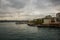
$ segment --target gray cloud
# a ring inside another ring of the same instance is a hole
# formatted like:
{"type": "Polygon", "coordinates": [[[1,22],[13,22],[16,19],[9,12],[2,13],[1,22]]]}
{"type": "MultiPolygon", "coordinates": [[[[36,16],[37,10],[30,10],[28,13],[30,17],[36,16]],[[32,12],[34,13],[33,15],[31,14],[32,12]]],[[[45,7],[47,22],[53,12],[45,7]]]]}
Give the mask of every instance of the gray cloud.
{"type": "Polygon", "coordinates": [[[1,0],[0,1],[0,9],[1,7],[1,0]]]}
{"type": "Polygon", "coordinates": [[[51,2],[55,5],[60,5],[60,0],[51,0],[51,2]]]}
{"type": "Polygon", "coordinates": [[[54,8],[58,11],[60,11],[60,0],[51,0],[49,1],[53,4],[51,4],[53,7],[54,8]]]}
{"type": "Polygon", "coordinates": [[[4,3],[5,1],[2,2],[2,5],[3,9],[7,9],[5,8],[10,7],[18,9],[22,8],[26,5],[26,1],[14,0],[5,0],[9,3],[4,4],[6,3],[4,3]]]}
{"type": "MultiPolygon", "coordinates": [[[[0,8],[0,14],[4,16],[4,15],[7,16],[10,15],[10,16],[13,16],[14,15],[14,17],[17,17],[19,15],[23,20],[24,18],[26,18],[26,15],[29,15],[29,17],[27,16],[28,17],[28,19],[32,17],[30,15],[40,15],[41,18],[41,15],[45,15],[45,16],[49,14],[54,15],[54,13],[59,12],[60,11],[60,0],[2,0],[0,6],[1,8],[0,8]],[[20,16],[20,15],[25,15],[22,17],[22,16],[20,16]],[[17,13],[18,15],[15,14],[17,13]],[[16,12],[16,11],[18,11],[16,12]]],[[[36,16],[33,16],[36,17],[36,16]]],[[[39,16],[38,17],[39,17],[39,16]]]]}
{"type": "MultiPolygon", "coordinates": [[[[14,0],[6,0],[8,1],[13,5],[10,5],[11,7],[19,9],[22,8],[26,5],[26,1],[14,0]]],[[[9,4],[8,3],[8,5],[9,5],[9,4]]]]}

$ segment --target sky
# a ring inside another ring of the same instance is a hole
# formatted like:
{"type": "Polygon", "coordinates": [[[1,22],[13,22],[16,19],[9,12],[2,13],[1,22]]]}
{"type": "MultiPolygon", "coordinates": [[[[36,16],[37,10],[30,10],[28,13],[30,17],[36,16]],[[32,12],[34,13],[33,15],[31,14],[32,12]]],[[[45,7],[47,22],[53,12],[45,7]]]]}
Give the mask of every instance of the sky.
{"type": "Polygon", "coordinates": [[[46,15],[50,15],[55,16],[56,14],[56,13],[60,12],[60,0],[0,0],[0,20],[28,20],[38,18],[45,17],[46,15]]]}

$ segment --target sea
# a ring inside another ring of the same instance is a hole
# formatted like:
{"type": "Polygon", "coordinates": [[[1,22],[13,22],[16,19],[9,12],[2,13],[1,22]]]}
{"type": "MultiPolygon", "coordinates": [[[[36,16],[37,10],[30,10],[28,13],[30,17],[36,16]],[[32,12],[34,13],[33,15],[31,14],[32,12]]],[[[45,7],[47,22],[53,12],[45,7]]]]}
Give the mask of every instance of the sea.
{"type": "Polygon", "coordinates": [[[42,28],[34,26],[29,26],[26,24],[17,24],[14,22],[3,22],[5,23],[0,23],[0,40],[60,40],[60,28],[43,28],[42,26],[42,28]]]}

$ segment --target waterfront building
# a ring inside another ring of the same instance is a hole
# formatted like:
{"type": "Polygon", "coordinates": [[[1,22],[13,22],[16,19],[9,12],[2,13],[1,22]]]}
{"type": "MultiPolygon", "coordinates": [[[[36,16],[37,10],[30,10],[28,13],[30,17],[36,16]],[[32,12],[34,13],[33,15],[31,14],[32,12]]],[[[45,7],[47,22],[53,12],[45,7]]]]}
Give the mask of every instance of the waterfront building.
{"type": "Polygon", "coordinates": [[[53,17],[49,15],[44,18],[44,23],[42,24],[49,24],[57,22],[56,21],[56,17],[53,17]]]}
{"type": "Polygon", "coordinates": [[[59,22],[60,22],[60,13],[57,13],[56,16],[56,21],[59,22]]]}
{"type": "Polygon", "coordinates": [[[51,19],[46,19],[45,17],[44,22],[43,24],[47,24],[51,23],[51,19]]]}

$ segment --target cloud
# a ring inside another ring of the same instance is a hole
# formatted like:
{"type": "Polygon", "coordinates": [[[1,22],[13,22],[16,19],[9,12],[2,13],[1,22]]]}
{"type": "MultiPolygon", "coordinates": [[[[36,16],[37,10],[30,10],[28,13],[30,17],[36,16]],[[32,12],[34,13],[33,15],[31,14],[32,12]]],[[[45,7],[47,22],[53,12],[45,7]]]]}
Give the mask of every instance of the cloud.
{"type": "Polygon", "coordinates": [[[53,3],[52,4],[56,5],[60,5],[60,0],[49,0],[53,3]]]}
{"type": "Polygon", "coordinates": [[[52,6],[58,11],[60,11],[60,0],[50,0],[52,6]]]}
{"type": "MultiPolygon", "coordinates": [[[[0,13],[1,15],[0,16],[5,17],[6,15],[6,18],[9,14],[9,17],[13,18],[12,19],[16,18],[25,19],[32,19],[30,18],[34,19],[33,18],[43,17],[50,14],[51,15],[55,16],[56,13],[60,11],[60,0],[1,0],[0,9],[0,13]],[[41,17],[41,15],[42,15],[42,16],[41,17]]],[[[10,18],[8,18],[8,19],[9,19],[10,18]]]]}
{"type": "Polygon", "coordinates": [[[25,5],[25,3],[21,1],[17,0],[2,0],[1,3],[1,8],[6,10],[8,7],[18,9],[23,8],[25,5]]]}
{"type": "Polygon", "coordinates": [[[12,5],[9,6],[11,7],[19,9],[22,8],[26,5],[26,1],[22,0],[6,0],[9,1],[12,5]]]}

